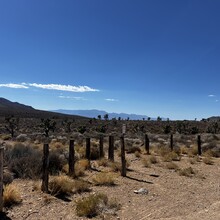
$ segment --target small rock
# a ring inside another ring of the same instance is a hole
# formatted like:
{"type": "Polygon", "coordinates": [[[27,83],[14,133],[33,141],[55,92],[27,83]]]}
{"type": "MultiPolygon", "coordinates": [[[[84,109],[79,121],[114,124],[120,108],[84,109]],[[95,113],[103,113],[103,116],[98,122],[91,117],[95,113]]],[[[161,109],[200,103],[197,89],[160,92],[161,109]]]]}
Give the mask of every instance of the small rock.
{"type": "Polygon", "coordinates": [[[134,193],[139,194],[148,194],[148,190],[144,188],[140,188],[139,190],[134,190],[134,193]]]}

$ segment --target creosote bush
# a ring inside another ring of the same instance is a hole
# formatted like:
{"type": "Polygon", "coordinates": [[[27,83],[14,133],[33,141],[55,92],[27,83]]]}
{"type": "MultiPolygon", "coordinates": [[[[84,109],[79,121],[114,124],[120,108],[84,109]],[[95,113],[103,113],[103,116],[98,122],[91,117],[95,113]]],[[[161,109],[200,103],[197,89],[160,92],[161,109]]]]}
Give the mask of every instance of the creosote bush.
{"type": "Polygon", "coordinates": [[[18,178],[28,178],[32,179],[39,178],[41,174],[41,172],[42,152],[36,149],[31,146],[28,146],[21,143],[16,143],[13,147],[9,147],[5,150],[4,159],[5,164],[6,164],[11,172],[13,172],[15,177],[18,178]]]}
{"type": "Polygon", "coordinates": [[[16,186],[17,185],[11,184],[7,185],[6,185],[3,192],[3,199],[4,207],[10,207],[14,205],[20,204],[22,201],[21,196],[16,186]]]}

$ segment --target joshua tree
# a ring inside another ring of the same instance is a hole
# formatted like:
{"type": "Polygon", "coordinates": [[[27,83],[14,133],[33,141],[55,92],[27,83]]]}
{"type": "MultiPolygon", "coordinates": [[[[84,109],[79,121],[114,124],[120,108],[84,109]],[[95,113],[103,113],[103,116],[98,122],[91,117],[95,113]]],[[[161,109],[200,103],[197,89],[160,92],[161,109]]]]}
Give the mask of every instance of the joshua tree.
{"type": "Polygon", "coordinates": [[[15,130],[18,128],[19,120],[19,118],[15,118],[12,114],[11,116],[5,118],[5,120],[7,124],[8,125],[5,125],[6,130],[10,133],[12,138],[14,137],[15,130]]]}
{"type": "Polygon", "coordinates": [[[43,130],[45,136],[48,137],[49,137],[49,133],[50,131],[54,132],[56,127],[56,122],[51,120],[52,119],[41,119],[41,123],[40,126],[43,130]]]}
{"type": "Polygon", "coordinates": [[[109,117],[108,114],[106,114],[103,116],[105,120],[108,120],[109,117]]]}
{"type": "Polygon", "coordinates": [[[100,121],[101,119],[101,115],[99,115],[97,116],[100,121]]]}

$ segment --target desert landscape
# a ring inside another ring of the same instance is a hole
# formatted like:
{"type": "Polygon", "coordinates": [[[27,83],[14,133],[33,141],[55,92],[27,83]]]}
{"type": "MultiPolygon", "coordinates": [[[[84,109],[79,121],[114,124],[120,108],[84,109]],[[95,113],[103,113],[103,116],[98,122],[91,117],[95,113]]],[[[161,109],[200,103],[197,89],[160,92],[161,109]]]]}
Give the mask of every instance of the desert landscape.
{"type": "Polygon", "coordinates": [[[218,118],[212,118],[200,121],[152,121],[143,120],[135,121],[114,119],[110,120],[93,119],[46,112],[40,112],[27,106],[1,99],[1,114],[0,137],[1,145],[4,150],[3,171],[3,202],[4,206],[1,219],[14,219],[18,220],[29,219],[86,219],[90,218],[97,219],[120,219],[124,220],[139,219],[220,219],[220,181],[220,139],[218,118]],[[43,157],[43,149],[46,143],[49,147],[48,172],[49,181],[46,192],[42,187],[43,157]],[[70,173],[69,165],[71,156],[69,151],[72,144],[74,144],[74,172],[70,173]],[[124,141],[126,165],[126,170],[123,175],[122,154],[122,136],[124,141]],[[6,114],[10,109],[14,109],[10,114],[6,114]],[[113,152],[109,149],[113,145],[113,152]],[[121,130],[126,126],[126,131],[121,130]],[[29,116],[25,118],[25,112],[29,116]]]}

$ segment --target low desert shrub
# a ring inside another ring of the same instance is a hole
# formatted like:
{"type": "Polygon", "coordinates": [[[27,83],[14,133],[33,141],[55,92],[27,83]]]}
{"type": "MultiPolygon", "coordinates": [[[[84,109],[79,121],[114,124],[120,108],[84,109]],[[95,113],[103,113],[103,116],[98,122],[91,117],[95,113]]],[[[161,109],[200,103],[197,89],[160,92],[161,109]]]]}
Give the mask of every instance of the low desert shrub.
{"type": "Polygon", "coordinates": [[[51,175],[55,175],[59,174],[63,167],[67,162],[63,156],[62,158],[62,155],[57,151],[51,151],[49,155],[49,171],[51,175]]]}
{"type": "Polygon", "coordinates": [[[4,207],[10,207],[14,205],[20,204],[22,201],[21,196],[18,189],[17,189],[16,185],[12,184],[8,184],[10,185],[6,185],[3,192],[3,201],[4,207]]]}
{"type": "Polygon", "coordinates": [[[115,185],[115,183],[116,175],[112,173],[100,173],[98,174],[93,177],[93,181],[95,185],[100,186],[100,185],[111,186],[115,185]]]}
{"type": "Polygon", "coordinates": [[[5,164],[12,173],[14,173],[14,177],[17,178],[29,178],[33,179],[35,178],[39,178],[41,174],[42,158],[42,154],[43,153],[36,149],[35,150],[32,146],[28,146],[21,143],[17,143],[13,146],[6,146],[4,157],[4,162],[5,164]]]}
{"type": "Polygon", "coordinates": [[[163,157],[163,161],[166,162],[176,161],[180,161],[181,157],[175,152],[174,151],[170,152],[164,155],[163,157]]]}
{"type": "Polygon", "coordinates": [[[4,170],[3,175],[3,184],[6,185],[7,185],[13,182],[14,177],[12,173],[8,170],[4,170]]]}
{"type": "Polygon", "coordinates": [[[137,151],[134,153],[137,158],[140,158],[141,157],[141,153],[138,151],[137,151]]]}
{"type": "Polygon", "coordinates": [[[91,191],[90,188],[90,184],[88,182],[81,180],[75,180],[74,183],[74,189],[76,193],[88,192],[91,191]]]}
{"type": "Polygon", "coordinates": [[[188,168],[181,169],[179,170],[179,174],[182,176],[191,177],[195,175],[195,172],[192,167],[188,167],[188,168]]]}
{"type": "Polygon", "coordinates": [[[129,153],[133,153],[137,152],[141,153],[141,149],[137,146],[133,146],[127,149],[127,151],[128,155],[129,153]]]}
{"type": "Polygon", "coordinates": [[[77,215],[81,217],[81,216],[90,217],[88,218],[94,217],[101,213],[101,207],[106,206],[108,201],[108,199],[107,195],[99,193],[100,194],[91,195],[85,198],[83,198],[76,202],[76,209],[77,215]]]}
{"type": "Polygon", "coordinates": [[[214,163],[213,159],[209,156],[207,156],[202,159],[202,160],[205,164],[209,165],[213,165],[214,163]]]}
{"type": "Polygon", "coordinates": [[[51,195],[58,196],[64,196],[69,194],[73,192],[74,184],[73,180],[68,177],[69,176],[63,175],[59,175],[61,176],[57,176],[53,177],[49,183],[49,188],[51,195]]]}
{"type": "Polygon", "coordinates": [[[175,163],[173,162],[169,162],[166,164],[166,168],[171,170],[175,170],[175,171],[179,170],[179,166],[175,163]]]}
{"type": "Polygon", "coordinates": [[[147,158],[143,158],[142,161],[143,166],[149,168],[151,167],[151,163],[149,159],[147,158]]]}
{"type": "Polygon", "coordinates": [[[121,206],[115,199],[109,201],[109,200],[106,194],[98,193],[100,194],[95,194],[81,199],[76,202],[76,209],[77,215],[81,217],[84,216],[90,218],[94,217],[102,213],[108,212],[106,213],[111,213],[114,215],[116,211],[118,211],[121,207],[121,206]]]}
{"type": "Polygon", "coordinates": [[[157,156],[151,155],[148,157],[151,164],[155,164],[159,162],[158,161],[156,157],[157,156]]]}

